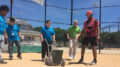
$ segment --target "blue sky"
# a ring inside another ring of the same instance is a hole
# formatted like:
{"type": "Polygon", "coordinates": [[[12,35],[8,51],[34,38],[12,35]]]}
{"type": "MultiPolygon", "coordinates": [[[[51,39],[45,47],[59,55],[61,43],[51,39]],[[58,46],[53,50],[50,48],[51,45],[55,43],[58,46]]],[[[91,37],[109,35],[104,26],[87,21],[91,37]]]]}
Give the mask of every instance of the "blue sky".
{"type": "MultiPolygon", "coordinates": [[[[44,6],[41,6],[37,4],[26,2],[19,0],[14,0],[13,9],[13,17],[25,18],[30,19],[40,20],[44,20],[44,6]]],[[[51,19],[50,20],[55,22],[66,23],[70,24],[70,15],[71,15],[69,10],[61,9],[48,6],[47,7],[47,19],[51,19]]],[[[109,8],[102,8],[102,22],[115,22],[113,21],[117,22],[120,21],[120,19],[118,19],[120,16],[119,11],[120,13],[120,7],[111,7],[109,8]]],[[[99,19],[99,10],[98,8],[96,9],[91,9],[79,10],[75,10],[75,11],[73,15],[73,20],[78,20],[79,22],[80,23],[84,23],[84,20],[87,19],[85,16],[86,11],[91,10],[93,11],[94,15],[95,18],[99,19]]],[[[99,7],[99,0],[74,0],[74,9],[82,8],[93,7],[95,2],[99,7]]],[[[71,0],[48,0],[48,4],[57,6],[67,8],[69,8],[70,10],[71,0]]],[[[120,5],[120,0],[102,0],[102,6],[103,6],[120,5]]],[[[44,26],[44,22],[41,22],[29,21],[30,25],[31,23],[33,27],[44,26]]],[[[64,29],[68,29],[69,27],[69,25],[57,24],[52,23],[52,27],[59,27],[64,29]]],[[[0,0],[0,5],[5,4],[9,6],[10,5],[9,1],[11,0],[0,0]]],[[[108,24],[102,24],[102,28],[103,27],[107,25],[110,25],[108,24]]],[[[83,25],[79,25],[81,28],[82,30],[83,26],[83,25]]],[[[31,1],[33,0],[29,0],[27,1],[31,1]]],[[[9,17],[9,14],[8,15],[9,17]]]]}

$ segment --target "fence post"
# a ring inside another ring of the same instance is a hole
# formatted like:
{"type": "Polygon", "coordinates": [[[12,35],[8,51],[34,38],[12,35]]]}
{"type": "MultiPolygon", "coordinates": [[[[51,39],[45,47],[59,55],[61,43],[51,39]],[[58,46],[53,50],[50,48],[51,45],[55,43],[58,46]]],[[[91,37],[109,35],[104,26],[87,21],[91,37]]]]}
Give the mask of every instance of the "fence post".
{"type": "Polygon", "coordinates": [[[13,0],[10,0],[10,19],[12,16],[12,10],[13,4],[13,0]]]}
{"type": "Polygon", "coordinates": [[[46,19],[47,15],[46,17],[47,13],[47,0],[45,0],[45,23],[44,23],[46,26],[46,19]]]}
{"type": "MultiPolygon", "coordinates": [[[[100,0],[100,4],[99,11],[99,16],[100,28],[100,38],[101,36],[101,4],[102,4],[101,0],[100,0]]],[[[99,54],[101,53],[101,49],[100,46],[101,48],[101,43],[99,43],[99,54]]],[[[99,40],[102,42],[102,39],[99,40]]]]}
{"type": "MultiPolygon", "coordinates": [[[[118,26],[118,40],[120,37],[119,25],[118,26]]],[[[120,46],[118,49],[119,51],[120,46]]]]}
{"type": "Polygon", "coordinates": [[[73,0],[71,0],[71,25],[72,27],[73,15],[73,0]]]}
{"type": "Polygon", "coordinates": [[[109,51],[110,49],[110,25],[109,27],[109,51]]]}

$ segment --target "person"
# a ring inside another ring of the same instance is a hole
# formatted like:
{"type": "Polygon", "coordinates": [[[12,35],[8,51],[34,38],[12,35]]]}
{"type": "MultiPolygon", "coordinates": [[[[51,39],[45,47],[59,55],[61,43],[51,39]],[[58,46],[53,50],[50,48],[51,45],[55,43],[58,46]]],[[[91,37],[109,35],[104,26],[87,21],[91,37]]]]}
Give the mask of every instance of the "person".
{"type": "MultiPolygon", "coordinates": [[[[40,36],[42,44],[42,60],[43,62],[46,54],[46,52],[48,57],[48,44],[50,45],[52,44],[52,42],[55,42],[55,34],[54,29],[49,26],[51,26],[51,22],[52,21],[48,20],[47,19],[45,27],[43,27],[40,31],[40,36]],[[48,43],[47,45],[46,40],[48,43]]],[[[51,51],[52,47],[50,46],[49,47],[49,51],[51,51]]]]}
{"type": "Polygon", "coordinates": [[[6,27],[5,35],[5,39],[8,40],[8,48],[9,56],[9,60],[12,60],[13,58],[13,48],[14,42],[17,47],[17,51],[18,53],[17,57],[20,59],[22,59],[21,54],[21,47],[20,43],[21,39],[21,34],[19,26],[16,24],[15,23],[15,19],[14,18],[10,18],[10,24],[9,22],[7,29],[6,27]]]}
{"type": "Polygon", "coordinates": [[[2,55],[2,48],[4,40],[4,33],[6,26],[6,21],[5,17],[9,11],[9,9],[7,5],[1,5],[0,8],[0,64],[8,63],[6,62],[2,59],[1,53],[2,55]]]}
{"type": "Polygon", "coordinates": [[[75,57],[76,53],[76,49],[78,37],[80,34],[80,27],[78,27],[78,20],[74,20],[74,25],[69,28],[67,32],[67,38],[69,41],[69,55],[70,59],[77,59],[75,57]]]}
{"type": "Polygon", "coordinates": [[[88,45],[90,42],[91,48],[92,46],[94,60],[90,63],[92,65],[97,63],[97,58],[96,60],[97,56],[96,47],[97,43],[100,39],[100,34],[99,21],[93,17],[93,12],[92,11],[88,11],[87,10],[86,15],[88,19],[86,20],[85,20],[83,29],[80,36],[80,39],[84,32],[85,34],[85,35],[83,39],[83,44],[82,42],[83,45],[81,51],[81,58],[78,63],[83,63],[83,62],[84,57],[85,49],[88,45]]]}

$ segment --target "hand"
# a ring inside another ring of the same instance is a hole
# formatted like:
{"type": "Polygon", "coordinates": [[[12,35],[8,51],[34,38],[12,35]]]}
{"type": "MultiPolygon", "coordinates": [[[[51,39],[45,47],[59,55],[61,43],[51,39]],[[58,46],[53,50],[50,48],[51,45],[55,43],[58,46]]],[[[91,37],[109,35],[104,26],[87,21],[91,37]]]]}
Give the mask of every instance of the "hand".
{"type": "Polygon", "coordinates": [[[68,35],[67,37],[68,41],[70,38],[68,35]]]}
{"type": "Polygon", "coordinates": [[[80,35],[78,38],[78,41],[82,40],[81,39],[80,35]]]}
{"type": "Polygon", "coordinates": [[[56,44],[56,41],[54,40],[53,39],[52,44],[56,44]]]}
{"type": "Polygon", "coordinates": [[[44,40],[41,40],[41,42],[44,42],[44,40]]]}
{"type": "Polygon", "coordinates": [[[101,41],[100,40],[100,36],[97,36],[97,42],[101,41]]]}
{"type": "Polygon", "coordinates": [[[75,40],[76,42],[79,41],[80,34],[77,34],[75,40]]]}
{"type": "Polygon", "coordinates": [[[8,37],[5,37],[6,40],[8,40],[8,37]]]}
{"type": "Polygon", "coordinates": [[[8,38],[5,38],[4,43],[7,44],[8,42],[8,38]]]}
{"type": "Polygon", "coordinates": [[[77,40],[79,39],[75,39],[75,42],[79,41],[77,40]]]}
{"type": "Polygon", "coordinates": [[[78,37],[76,37],[75,40],[76,43],[78,41],[78,37]]]}
{"type": "Polygon", "coordinates": [[[55,40],[52,41],[55,42],[55,40]]]}
{"type": "Polygon", "coordinates": [[[22,42],[22,38],[20,36],[20,42],[22,42]]]}

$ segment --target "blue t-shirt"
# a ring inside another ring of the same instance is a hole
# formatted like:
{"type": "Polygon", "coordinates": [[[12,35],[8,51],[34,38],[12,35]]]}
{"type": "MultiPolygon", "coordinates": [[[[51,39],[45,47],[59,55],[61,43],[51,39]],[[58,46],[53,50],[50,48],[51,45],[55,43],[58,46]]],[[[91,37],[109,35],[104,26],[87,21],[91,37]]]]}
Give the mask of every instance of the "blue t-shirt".
{"type": "Polygon", "coordinates": [[[0,16],[0,35],[4,35],[5,27],[6,29],[6,19],[4,17],[0,16]]]}
{"type": "Polygon", "coordinates": [[[55,35],[54,29],[53,28],[49,28],[45,26],[46,27],[43,27],[40,31],[40,33],[44,34],[43,35],[43,39],[45,39],[49,42],[52,42],[52,35],[55,35]]]}
{"type": "Polygon", "coordinates": [[[6,29],[6,33],[8,34],[8,41],[15,41],[18,40],[16,41],[20,40],[18,33],[19,31],[20,33],[20,29],[19,26],[15,24],[12,26],[11,27],[10,23],[6,29]]]}

